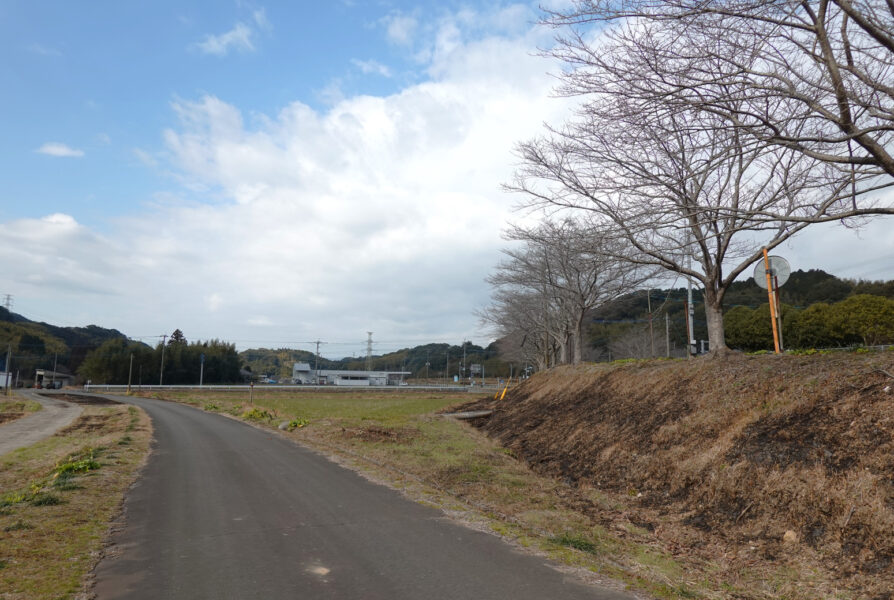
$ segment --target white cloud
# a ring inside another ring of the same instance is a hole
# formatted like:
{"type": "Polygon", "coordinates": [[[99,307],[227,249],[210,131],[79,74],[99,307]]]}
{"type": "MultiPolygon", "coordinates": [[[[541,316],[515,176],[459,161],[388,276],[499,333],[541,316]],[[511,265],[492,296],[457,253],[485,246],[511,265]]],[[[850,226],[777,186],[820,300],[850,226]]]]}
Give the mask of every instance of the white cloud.
{"type": "Polygon", "coordinates": [[[365,74],[376,74],[388,78],[392,77],[392,73],[389,67],[374,60],[370,60],[362,61],[364,60],[353,59],[351,62],[365,74]]]}
{"type": "Polygon", "coordinates": [[[252,17],[255,24],[259,29],[268,31],[272,29],[272,25],[268,19],[266,15],[266,10],[262,8],[252,11],[252,17]]]}
{"type": "MultiPolygon", "coordinates": [[[[31,273],[53,278],[40,245],[47,240],[63,254],[68,243],[86,257],[68,271],[95,288],[127,294],[127,300],[105,303],[80,293],[59,294],[73,305],[95,306],[98,321],[133,335],[156,334],[180,327],[189,339],[220,337],[244,347],[320,339],[331,342],[356,340],[356,347],[326,345],[329,356],[362,351],[367,331],[374,331],[381,351],[397,345],[470,338],[486,343],[472,311],[486,303],[489,290],[483,280],[499,256],[500,236],[516,200],[499,189],[512,175],[514,143],[540,132],[542,121],[555,121],[567,109],[567,100],[549,97],[553,84],[543,60],[530,54],[537,41],[530,37],[488,37],[466,42],[460,34],[439,54],[430,79],[385,97],[362,96],[333,98],[333,104],[322,112],[296,101],[271,114],[258,114],[211,95],[172,103],[179,123],[163,133],[165,152],[150,154],[183,183],[182,189],[136,216],[116,219],[113,239],[100,238],[74,223],[82,238],[51,236],[48,224],[35,224],[39,237],[11,272],[0,274],[0,284],[27,282],[31,273]]],[[[0,253],[6,252],[6,242],[0,239],[0,253]]]]}
{"type": "Polygon", "coordinates": [[[419,24],[416,18],[411,16],[397,13],[384,17],[382,21],[386,28],[386,34],[388,42],[398,45],[408,45],[412,43],[414,36],[419,24]]]}
{"type": "Polygon", "coordinates": [[[202,41],[194,44],[197,49],[203,53],[218,56],[226,56],[231,50],[244,51],[254,51],[255,49],[252,39],[254,32],[252,28],[242,22],[238,22],[231,30],[219,35],[206,35],[202,41]]]}
{"type": "Polygon", "coordinates": [[[135,157],[143,164],[148,167],[153,168],[158,167],[158,160],[150,153],[142,149],[138,148],[133,148],[132,151],[135,157]]]}
{"type": "Polygon", "coordinates": [[[34,152],[56,157],[83,157],[85,154],[83,150],[73,148],[63,143],[55,142],[46,142],[34,152]]]}

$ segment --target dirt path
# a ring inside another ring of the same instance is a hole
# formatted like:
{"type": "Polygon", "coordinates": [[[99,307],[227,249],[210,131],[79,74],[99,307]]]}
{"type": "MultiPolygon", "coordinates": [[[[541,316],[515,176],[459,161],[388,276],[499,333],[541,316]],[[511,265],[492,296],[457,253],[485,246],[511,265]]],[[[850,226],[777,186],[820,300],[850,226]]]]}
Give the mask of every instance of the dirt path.
{"type": "Polygon", "coordinates": [[[32,391],[20,391],[19,394],[27,399],[37,401],[43,406],[43,410],[37,412],[0,426],[0,455],[31,445],[54,433],[74,421],[82,412],[82,407],[72,403],[38,394],[32,391]]]}

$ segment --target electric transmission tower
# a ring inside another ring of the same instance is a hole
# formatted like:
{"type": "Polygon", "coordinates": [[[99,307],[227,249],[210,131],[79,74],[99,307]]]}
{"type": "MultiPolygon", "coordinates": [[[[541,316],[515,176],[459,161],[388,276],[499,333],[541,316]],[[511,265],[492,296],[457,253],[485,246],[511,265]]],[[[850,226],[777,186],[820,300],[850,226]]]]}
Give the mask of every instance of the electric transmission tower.
{"type": "Polygon", "coordinates": [[[368,333],[366,362],[367,371],[371,371],[372,361],[372,354],[373,342],[372,338],[373,332],[366,332],[368,333]]]}
{"type": "Polygon", "coordinates": [[[13,296],[10,294],[5,294],[3,297],[3,305],[7,311],[11,312],[11,310],[13,303],[13,296]]]}

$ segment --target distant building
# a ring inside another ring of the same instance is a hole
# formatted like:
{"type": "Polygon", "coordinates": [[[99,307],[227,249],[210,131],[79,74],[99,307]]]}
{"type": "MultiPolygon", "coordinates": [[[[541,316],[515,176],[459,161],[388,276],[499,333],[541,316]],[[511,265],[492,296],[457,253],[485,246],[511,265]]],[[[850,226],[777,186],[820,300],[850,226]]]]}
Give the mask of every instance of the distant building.
{"type": "Polygon", "coordinates": [[[74,376],[69,373],[56,372],[46,369],[37,369],[35,372],[35,387],[50,388],[60,389],[61,387],[68,386],[73,384],[74,376]]]}
{"type": "Polygon", "coordinates": [[[402,385],[405,377],[412,373],[405,371],[362,371],[340,370],[313,370],[309,363],[298,362],[293,364],[292,384],[313,385],[328,385],[361,387],[366,386],[395,386],[402,385]]]}
{"type": "Polygon", "coordinates": [[[0,372],[0,389],[6,389],[7,383],[11,388],[15,383],[11,373],[4,372],[0,372]]]}

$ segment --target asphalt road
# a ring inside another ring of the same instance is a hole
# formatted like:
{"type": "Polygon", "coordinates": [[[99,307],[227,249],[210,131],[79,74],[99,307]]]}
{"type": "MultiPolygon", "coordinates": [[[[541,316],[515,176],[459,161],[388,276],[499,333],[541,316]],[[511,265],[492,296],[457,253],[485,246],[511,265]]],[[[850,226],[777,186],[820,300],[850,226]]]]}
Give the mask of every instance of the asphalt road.
{"type": "Polygon", "coordinates": [[[98,600],[251,599],[384,599],[630,600],[632,596],[584,584],[548,566],[545,560],[521,553],[494,536],[451,523],[441,512],[415,503],[273,433],[182,405],[150,400],[118,398],[142,406],[153,419],[156,443],[144,473],[125,501],[125,527],[113,536],[113,551],[97,566],[95,591],[98,600]]]}

